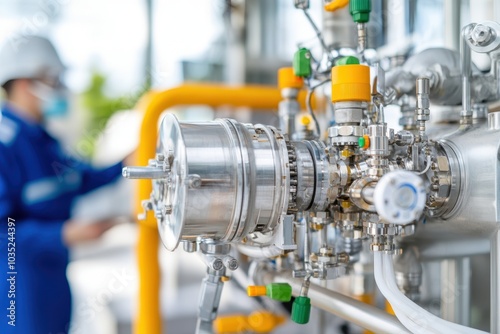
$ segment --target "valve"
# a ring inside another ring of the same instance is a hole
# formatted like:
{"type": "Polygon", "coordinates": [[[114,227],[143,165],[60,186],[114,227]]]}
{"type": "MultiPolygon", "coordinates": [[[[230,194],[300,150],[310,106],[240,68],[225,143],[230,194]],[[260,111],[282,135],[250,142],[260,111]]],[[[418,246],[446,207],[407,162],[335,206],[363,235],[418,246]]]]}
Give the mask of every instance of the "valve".
{"type": "Polygon", "coordinates": [[[274,300],[282,302],[287,302],[291,300],[292,290],[291,286],[287,283],[272,283],[265,286],[248,286],[247,291],[248,296],[252,297],[259,296],[263,296],[265,295],[274,300]]]}
{"type": "Polygon", "coordinates": [[[371,0],[351,0],[349,3],[349,10],[354,22],[359,23],[366,23],[369,21],[369,17],[371,10],[371,0]]]}
{"type": "Polygon", "coordinates": [[[311,275],[309,273],[305,278],[300,291],[300,296],[296,297],[292,305],[291,320],[298,324],[307,324],[310,318],[311,306],[310,299],[308,296],[308,291],[309,291],[311,275]]]}
{"type": "Polygon", "coordinates": [[[296,298],[295,299],[292,306],[292,312],[291,317],[292,321],[293,321],[298,324],[306,324],[309,322],[311,307],[310,298],[305,296],[300,296],[296,298]]]}
{"type": "Polygon", "coordinates": [[[311,67],[311,55],[310,51],[306,48],[300,48],[299,50],[295,52],[293,59],[293,67],[294,75],[300,77],[308,77],[310,76],[312,72],[311,67]]]}
{"type": "Polygon", "coordinates": [[[349,4],[349,10],[354,22],[357,23],[358,47],[358,51],[359,55],[363,58],[363,54],[365,49],[366,49],[367,39],[366,24],[369,20],[370,13],[371,9],[371,0],[351,0],[349,4]]]}
{"type": "Polygon", "coordinates": [[[426,193],[423,181],[420,177],[412,172],[399,170],[384,175],[376,185],[373,196],[375,208],[380,217],[385,221],[389,223],[404,225],[419,219],[425,206],[426,198],[426,193]]]}

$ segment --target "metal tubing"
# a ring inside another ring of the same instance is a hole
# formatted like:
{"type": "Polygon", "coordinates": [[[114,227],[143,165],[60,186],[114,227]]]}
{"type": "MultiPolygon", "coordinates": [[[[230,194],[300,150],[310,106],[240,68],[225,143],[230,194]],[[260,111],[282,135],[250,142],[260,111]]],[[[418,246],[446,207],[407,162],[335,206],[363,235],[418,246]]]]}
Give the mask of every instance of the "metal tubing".
{"type": "Polygon", "coordinates": [[[491,253],[490,257],[491,265],[491,300],[490,323],[490,332],[496,334],[500,333],[500,316],[499,318],[500,310],[500,228],[495,231],[491,240],[491,253]]]}
{"type": "MultiPolygon", "coordinates": [[[[312,305],[329,312],[366,329],[378,333],[409,333],[407,329],[402,325],[396,317],[380,309],[336,292],[319,286],[315,284],[311,284],[309,289],[308,296],[311,300],[312,305]]],[[[278,273],[274,275],[266,275],[263,279],[270,279],[275,282],[281,282],[291,284],[293,295],[298,297],[303,280],[292,278],[290,274],[284,273],[278,273]]],[[[264,282],[267,284],[272,282],[264,282]]]]}
{"type": "MultiPolygon", "coordinates": [[[[182,105],[204,105],[214,107],[229,105],[236,107],[247,107],[266,110],[275,110],[282,98],[279,90],[272,87],[255,86],[233,87],[211,84],[185,84],[174,88],[155,93],[148,93],[147,99],[141,99],[140,104],[146,107],[140,131],[140,140],[137,152],[137,165],[141,166],[148,165],[148,160],[155,156],[158,119],[163,112],[172,107],[182,105]]],[[[156,221],[153,214],[148,214],[145,221],[139,222],[139,230],[137,252],[139,272],[139,300],[137,317],[134,330],[136,334],[158,334],[162,333],[159,296],[160,284],[160,273],[158,261],[158,249],[159,241],[156,221]]],[[[136,197],[136,213],[142,212],[141,200],[149,198],[153,186],[149,180],[138,180],[138,189],[136,197]]],[[[304,107],[305,92],[301,92],[298,99],[304,107]]]]}
{"type": "Polygon", "coordinates": [[[465,257],[484,254],[488,254],[490,251],[489,239],[485,238],[483,239],[452,240],[440,241],[435,241],[427,243],[415,243],[418,245],[421,261],[433,261],[451,258],[456,258],[465,257]]]}
{"type": "Polygon", "coordinates": [[[467,124],[472,118],[471,95],[471,87],[470,83],[471,77],[471,50],[466,40],[469,36],[475,24],[470,24],[463,27],[461,32],[460,49],[461,64],[462,84],[462,106],[461,117],[463,122],[467,124]]]}
{"type": "Polygon", "coordinates": [[[466,326],[470,326],[470,258],[465,256],[464,258],[448,259],[441,261],[441,317],[446,320],[466,326]]]}

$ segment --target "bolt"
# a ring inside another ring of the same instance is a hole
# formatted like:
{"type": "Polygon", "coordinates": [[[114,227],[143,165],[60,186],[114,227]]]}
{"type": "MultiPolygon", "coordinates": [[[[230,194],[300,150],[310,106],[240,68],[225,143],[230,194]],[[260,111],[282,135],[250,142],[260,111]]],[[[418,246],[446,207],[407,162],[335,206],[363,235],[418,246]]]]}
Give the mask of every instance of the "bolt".
{"type": "Polygon", "coordinates": [[[224,264],[226,267],[227,268],[233,271],[237,269],[239,266],[238,261],[232,257],[230,256],[226,256],[224,259],[224,264]]]}
{"type": "Polygon", "coordinates": [[[195,174],[190,174],[192,175],[188,175],[187,180],[187,184],[189,188],[194,189],[199,188],[202,184],[202,182],[200,176],[195,174]]]}
{"type": "Polygon", "coordinates": [[[305,270],[293,270],[292,272],[292,276],[295,278],[299,278],[306,277],[307,275],[307,271],[305,270]]]}
{"type": "Polygon", "coordinates": [[[184,241],[183,242],[183,247],[184,251],[189,252],[187,253],[192,253],[197,251],[197,243],[192,241],[188,241],[186,240],[184,241]]]}
{"type": "Polygon", "coordinates": [[[173,209],[172,205],[165,205],[164,208],[165,214],[170,215],[168,214],[172,214],[173,209]]]}
{"type": "Polygon", "coordinates": [[[210,264],[210,266],[213,270],[217,271],[221,270],[224,266],[223,261],[219,258],[214,258],[210,264]]]}
{"type": "Polygon", "coordinates": [[[482,24],[477,24],[471,33],[471,37],[474,44],[477,45],[483,46],[487,45],[491,38],[492,34],[491,28],[482,24]]]}
{"type": "Polygon", "coordinates": [[[348,253],[344,252],[340,252],[342,253],[338,253],[338,262],[346,264],[349,262],[349,257],[348,253]]]}

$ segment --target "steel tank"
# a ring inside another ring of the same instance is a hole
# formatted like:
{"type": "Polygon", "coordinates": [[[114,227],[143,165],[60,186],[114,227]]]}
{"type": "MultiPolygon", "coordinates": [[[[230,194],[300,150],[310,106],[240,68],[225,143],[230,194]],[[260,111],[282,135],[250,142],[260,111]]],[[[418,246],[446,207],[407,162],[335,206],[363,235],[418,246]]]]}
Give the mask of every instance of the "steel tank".
{"type": "Polygon", "coordinates": [[[417,236],[443,239],[458,237],[489,237],[498,228],[500,219],[500,164],[499,160],[500,138],[500,113],[490,113],[488,121],[482,121],[471,126],[463,127],[442,139],[439,143],[447,155],[452,177],[449,201],[445,204],[444,209],[439,217],[428,218],[426,224],[420,224],[417,230],[417,236]]]}

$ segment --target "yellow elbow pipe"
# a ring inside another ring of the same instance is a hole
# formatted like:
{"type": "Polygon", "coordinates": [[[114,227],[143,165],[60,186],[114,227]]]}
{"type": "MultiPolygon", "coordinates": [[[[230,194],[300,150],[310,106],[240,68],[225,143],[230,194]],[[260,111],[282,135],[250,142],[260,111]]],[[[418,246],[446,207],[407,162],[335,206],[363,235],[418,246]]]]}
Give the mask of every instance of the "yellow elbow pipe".
{"type": "MultiPolygon", "coordinates": [[[[275,111],[281,99],[281,94],[279,90],[273,87],[251,86],[234,87],[214,84],[184,84],[174,88],[151,94],[148,98],[149,102],[140,101],[142,105],[146,106],[140,132],[140,140],[137,152],[137,165],[147,165],[149,159],[155,157],[158,120],[163,111],[175,106],[186,105],[203,105],[213,107],[218,107],[226,105],[236,107],[247,107],[258,109],[275,111]]],[[[146,220],[139,222],[139,232],[137,250],[137,258],[139,270],[139,298],[138,311],[134,330],[136,334],[160,334],[162,321],[161,317],[159,296],[160,284],[160,273],[158,259],[158,250],[159,240],[156,222],[154,215],[148,213],[146,220]]],[[[138,180],[138,189],[136,197],[136,213],[144,212],[140,201],[149,198],[152,190],[152,183],[147,180],[138,180]]],[[[300,92],[299,100],[304,107],[306,92],[300,92]]]]}

